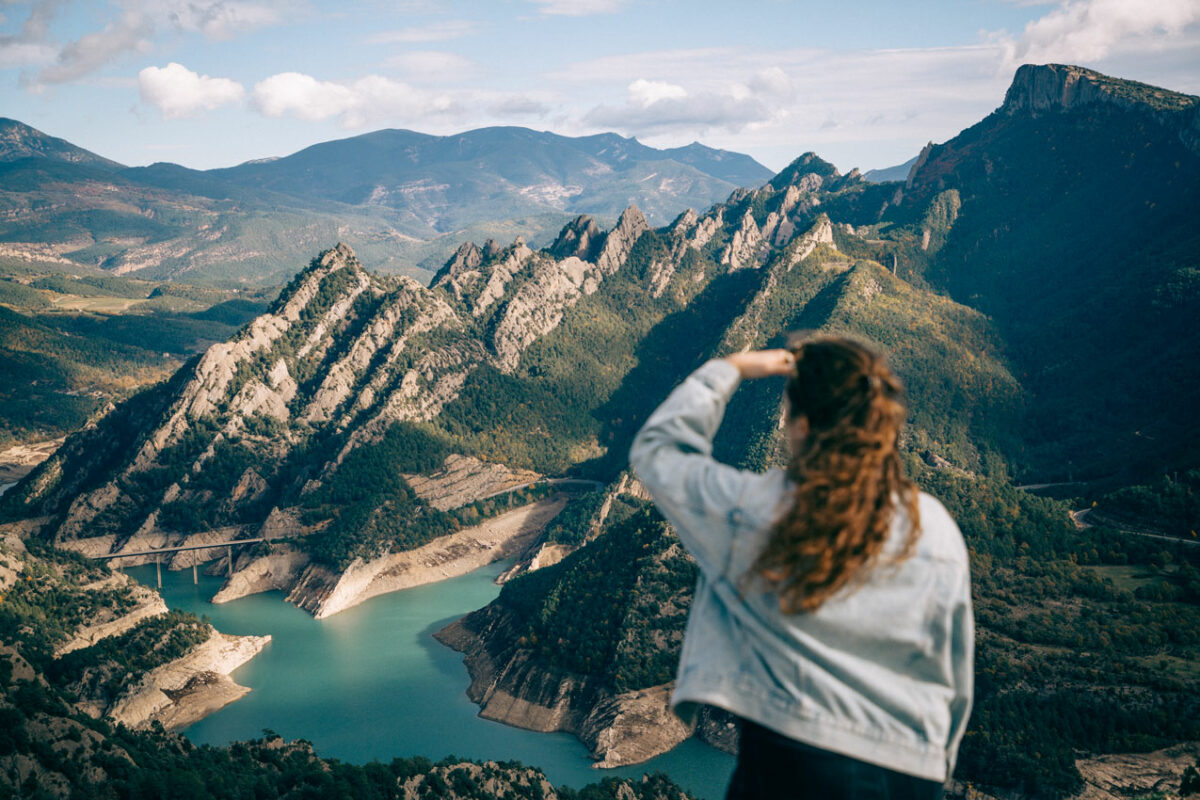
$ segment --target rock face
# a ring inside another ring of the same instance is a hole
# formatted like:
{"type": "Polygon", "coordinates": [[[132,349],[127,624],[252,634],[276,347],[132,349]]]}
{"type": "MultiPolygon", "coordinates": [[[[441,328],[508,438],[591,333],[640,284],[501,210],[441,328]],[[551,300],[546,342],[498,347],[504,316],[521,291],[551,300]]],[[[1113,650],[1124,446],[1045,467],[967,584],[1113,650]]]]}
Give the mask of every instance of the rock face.
{"type": "Polygon", "coordinates": [[[1019,67],[1006,94],[1001,111],[1010,115],[1022,113],[1034,114],[1067,111],[1091,104],[1104,103],[1126,108],[1149,105],[1158,110],[1172,111],[1193,108],[1200,104],[1200,99],[1145,84],[1113,78],[1079,66],[1057,64],[1037,65],[1027,64],[1019,67]]]}
{"type": "Polygon", "coordinates": [[[269,591],[291,591],[310,560],[306,554],[289,545],[277,545],[266,555],[251,558],[248,562],[239,561],[235,572],[212,598],[213,603],[220,604],[254,594],[269,591]]]}
{"type": "Polygon", "coordinates": [[[87,588],[105,589],[123,587],[132,593],[134,606],[118,616],[108,609],[101,609],[99,615],[83,627],[74,631],[70,639],[55,648],[55,657],[92,645],[104,638],[118,635],[132,628],[141,620],[168,612],[165,601],[155,592],[142,586],[124,574],[116,574],[106,580],[87,588]]]}
{"type": "Polygon", "coordinates": [[[244,695],[250,690],[233,683],[228,674],[262,650],[270,642],[271,636],[232,636],[214,631],[211,638],[184,656],[149,672],[118,699],[108,713],[112,719],[135,728],[148,728],[153,721],[161,722],[167,729],[179,729],[187,726],[244,695]]]}
{"type": "Polygon", "coordinates": [[[809,230],[791,240],[783,250],[783,255],[773,261],[759,289],[747,304],[745,311],[734,320],[725,331],[722,350],[733,351],[748,347],[760,333],[764,312],[774,300],[784,275],[809,256],[821,245],[835,251],[831,221],[824,215],[820,215],[809,230]]]}
{"type": "MultiPolygon", "coordinates": [[[[621,216],[616,226],[607,235],[593,264],[573,254],[560,262],[542,258],[534,262],[532,273],[516,290],[497,313],[498,318],[491,340],[495,363],[502,371],[511,372],[516,368],[522,352],[535,340],[555,329],[565,314],[582,296],[594,293],[602,281],[622,267],[640,236],[650,228],[638,208],[630,207],[621,216]]],[[[589,239],[589,251],[591,234],[585,226],[579,237],[589,239]]]]}
{"type": "Polygon", "coordinates": [[[1085,789],[1075,797],[1079,800],[1117,800],[1138,796],[1152,796],[1158,793],[1170,796],[1179,791],[1182,772],[1200,759],[1200,743],[1189,743],[1148,753],[1103,755],[1075,761],[1085,783],[1085,789]]]}
{"type": "Polygon", "coordinates": [[[431,583],[469,573],[482,566],[520,553],[534,543],[544,527],[565,505],[565,498],[553,497],[507,512],[475,526],[438,538],[426,545],[366,561],[356,560],[340,575],[313,565],[299,573],[287,600],[309,611],[318,619],[333,615],[377,595],[431,583]]]}
{"type": "Polygon", "coordinates": [[[473,457],[454,454],[446,458],[441,470],[425,475],[405,475],[405,479],[417,494],[432,506],[441,510],[449,510],[486,498],[532,484],[544,477],[530,470],[513,469],[501,464],[490,464],[473,457]]]}
{"type": "Polygon", "coordinates": [[[519,629],[505,610],[493,604],[454,623],[435,634],[439,641],[463,653],[472,680],[467,695],[481,707],[480,716],[515,726],[543,732],[562,731],[577,734],[602,768],[642,762],[670,749],[690,735],[688,728],[666,708],[670,687],[663,686],[616,695],[594,679],[586,679],[536,663],[525,650],[516,647],[519,629]]]}
{"type": "Polygon", "coordinates": [[[594,260],[599,246],[603,241],[603,237],[599,228],[594,220],[589,216],[581,215],[564,227],[555,241],[549,248],[549,252],[557,258],[562,259],[574,257],[587,261],[594,260]]]}

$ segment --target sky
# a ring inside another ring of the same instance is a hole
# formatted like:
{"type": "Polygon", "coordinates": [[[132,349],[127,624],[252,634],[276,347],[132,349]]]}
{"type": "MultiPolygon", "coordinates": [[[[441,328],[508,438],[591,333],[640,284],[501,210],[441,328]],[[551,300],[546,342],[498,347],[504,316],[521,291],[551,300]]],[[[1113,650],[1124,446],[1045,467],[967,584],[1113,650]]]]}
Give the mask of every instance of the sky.
{"type": "Polygon", "coordinates": [[[490,125],[517,125],[574,136],[611,130],[660,148],[695,142],[750,154],[775,171],[806,151],[814,151],[844,171],[887,167],[911,159],[927,141],[944,142],[998,107],[1015,70],[1021,63],[1071,63],[1184,92],[1200,95],[1200,0],[840,0],[679,1],[675,0],[376,0],[330,2],[319,0],[0,0],[0,113],[130,166],[167,161],[202,170],[291,153],[312,144],[390,127],[443,135],[490,125]]]}

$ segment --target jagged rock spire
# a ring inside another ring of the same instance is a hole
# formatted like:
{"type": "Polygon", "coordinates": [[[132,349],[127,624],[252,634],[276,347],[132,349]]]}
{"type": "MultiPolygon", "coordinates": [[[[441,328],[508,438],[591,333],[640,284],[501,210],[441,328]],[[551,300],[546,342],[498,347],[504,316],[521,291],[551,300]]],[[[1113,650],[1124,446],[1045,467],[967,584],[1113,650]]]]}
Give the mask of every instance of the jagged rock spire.
{"type": "Polygon", "coordinates": [[[590,261],[594,259],[598,245],[602,240],[602,233],[593,218],[587,215],[580,215],[563,227],[555,241],[547,250],[557,258],[561,259],[573,256],[585,260],[590,261]]]}

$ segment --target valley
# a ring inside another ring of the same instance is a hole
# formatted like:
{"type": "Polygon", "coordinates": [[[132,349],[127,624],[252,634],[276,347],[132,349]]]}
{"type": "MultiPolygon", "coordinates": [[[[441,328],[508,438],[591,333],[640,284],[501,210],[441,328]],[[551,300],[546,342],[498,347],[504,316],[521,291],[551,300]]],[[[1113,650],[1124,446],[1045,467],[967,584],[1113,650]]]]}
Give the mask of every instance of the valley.
{"type": "MultiPolygon", "coordinates": [[[[624,206],[608,220],[575,214],[544,240],[462,241],[427,281],[365,267],[365,256],[344,242],[320,251],[272,300],[212,288],[230,331],[146,362],[145,386],[88,420],[0,500],[15,563],[5,584],[21,600],[1,606],[8,643],[49,678],[111,718],[115,709],[152,704],[118,677],[131,653],[114,653],[110,641],[173,642],[137,671],[160,671],[222,633],[179,611],[141,621],[68,654],[54,655],[61,643],[99,636],[57,604],[19,587],[43,566],[65,576],[108,574],[79,555],[96,556],[231,539],[264,539],[239,550],[184,551],[165,564],[205,570],[206,597],[179,606],[237,620],[237,608],[274,609],[334,632],[380,607],[470,584],[472,600],[420,623],[421,642],[409,646],[453,663],[469,714],[543,733],[522,732],[532,763],[553,738],[609,767],[703,746],[666,709],[696,570],[625,465],[631,437],[663,396],[705,359],[752,347],[776,346],[793,329],[866,337],[887,351],[911,406],[903,447],[906,469],[958,519],[970,549],[978,626],[976,705],[956,778],[997,797],[1073,797],[1117,754],[1130,756],[1199,741],[1200,573],[1195,566],[1197,430],[1188,407],[1169,399],[1195,396],[1197,347],[1190,265],[1200,207],[1200,99],[1060,65],[1022,66],[999,110],[947,142],[926,147],[903,182],[871,183],[807,153],[759,187],[667,220],[624,206]],[[1130,535],[1121,520],[1152,520],[1154,537],[1130,535]]],[[[715,455],[747,470],[785,463],[778,380],[746,383],[730,403],[715,455]]],[[[238,692],[222,679],[162,683],[198,708],[238,692]]],[[[337,157],[303,156],[330,165],[323,198],[355,199],[358,181],[337,157]]],[[[697,734],[725,749],[737,739],[721,714],[710,714],[697,734]]],[[[28,277],[29,293],[102,278],[28,277]]],[[[254,694],[188,730],[256,708],[254,694]]],[[[282,192],[289,184],[269,163],[253,173],[282,192]]],[[[42,319],[13,322],[56,342],[42,319]]],[[[193,711],[142,713],[193,724],[193,711]]],[[[118,608],[134,602],[124,589],[109,599],[118,608]]]]}

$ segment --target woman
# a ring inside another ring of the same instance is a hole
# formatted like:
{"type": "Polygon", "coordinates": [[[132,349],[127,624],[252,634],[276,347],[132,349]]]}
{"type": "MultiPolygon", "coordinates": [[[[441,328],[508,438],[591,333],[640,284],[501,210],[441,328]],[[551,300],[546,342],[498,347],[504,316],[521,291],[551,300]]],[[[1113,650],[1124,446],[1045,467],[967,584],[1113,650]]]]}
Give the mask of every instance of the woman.
{"type": "Polygon", "coordinates": [[[879,356],[851,340],[819,337],[791,349],[748,352],[707,362],[684,381],[651,416],[632,444],[631,465],[700,567],[671,704],[687,720],[701,703],[724,708],[743,719],[738,765],[726,796],[730,798],[938,798],[953,766],[972,703],[973,621],[966,549],[956,524],[937,500],[920,492],[904,477],[897,448],[905,411],[900,384],[879,356]],[[711,444],[729,399],[741,380],[787,375],[785,420],[793,455],[789,469],[754,474],[714,461],[711,444]]]}

